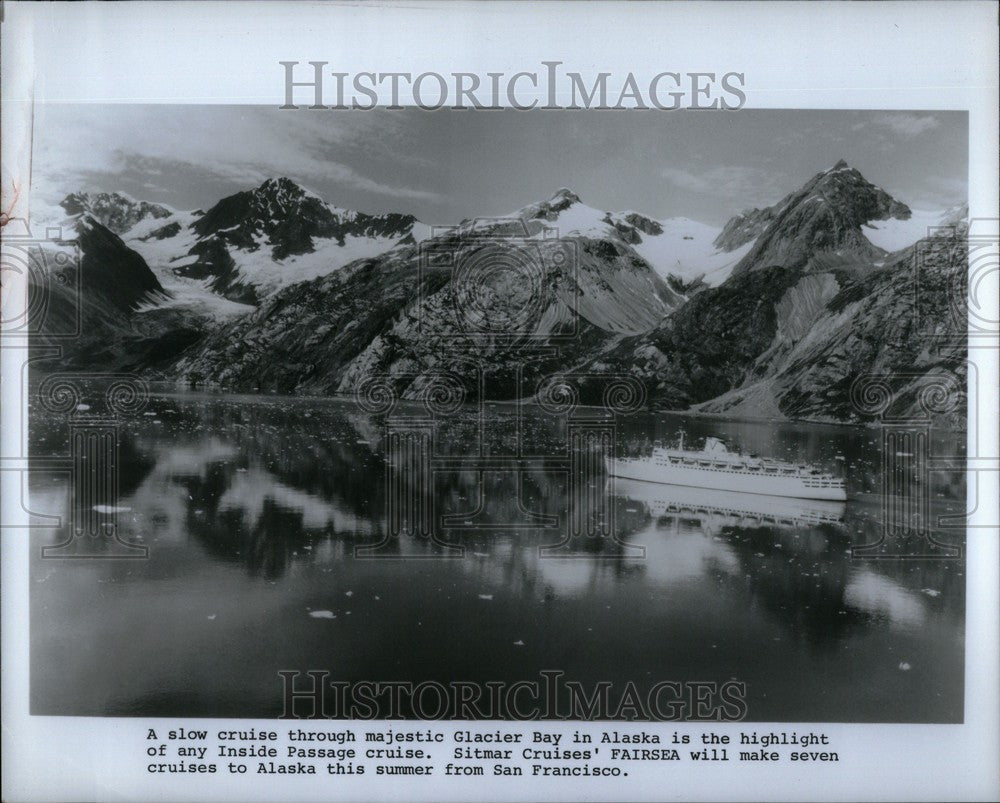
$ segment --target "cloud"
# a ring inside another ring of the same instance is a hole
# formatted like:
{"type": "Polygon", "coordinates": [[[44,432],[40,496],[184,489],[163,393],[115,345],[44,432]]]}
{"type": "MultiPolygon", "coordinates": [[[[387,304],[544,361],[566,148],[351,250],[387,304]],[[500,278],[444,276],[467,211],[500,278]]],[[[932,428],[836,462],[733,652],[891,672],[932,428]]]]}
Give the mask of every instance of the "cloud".
{"type": "Polygon", "coordinates": [[[887,189],[894,197],[906,199],[906,203],[914,209],[935,210],[953,207],[962,203],[967,203],[969,199],[969,189],[967,179],[963,176],[925,175],[919,186],[902,189],[887,189]]]}
{"type": "Polygon", "coordinates": [[[722,198],[731,199],[733,208],[749,205],[763,205],[775,203],[788,190],[779,186],[772,172],[754,166],[724,165],[716,165],[700,170],[695,170],[670,167],[663,168],[661,175],[671,184],[680,189],[695,193],[722,198]]]}
{"type": "Polygon", "coordinates": [[[906,112],[899,113],[887,113],[873,119],[872,123],[889,131],[898,136],[906,138],[912,138],[939,127],[940,123],[939,119],[932,114],[921,114],[906,112]]]}
{"type": "Polygon", "coordinates": [[[47,108],[36,123],[34,162],[35,186],[50,202],[96,179],[113,182],[116,176],[127,176],[137,183],[159,182],[179,172],[217,178],[240,185],[252,186],[272,176],[288,176],[308,187],[315,184],[365,192],[398,199],[437,200],[439,195],[409,186],[379,180],[363,172],[363,164],[390,164],[402,157],[392,148],[393,122],[367,115],[320,116],[252,107],[170,107],[101,105],[97,106],[56,106],[47,108]]]}

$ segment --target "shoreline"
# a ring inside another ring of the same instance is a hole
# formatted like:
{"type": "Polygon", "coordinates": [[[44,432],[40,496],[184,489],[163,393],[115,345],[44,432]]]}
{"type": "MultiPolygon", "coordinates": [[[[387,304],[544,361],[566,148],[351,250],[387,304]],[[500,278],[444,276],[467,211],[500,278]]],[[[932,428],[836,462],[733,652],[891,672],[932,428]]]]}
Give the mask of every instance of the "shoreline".
{"type": "MultiPolygon", "coordinates": [[[[357,407],[357,400],[353,394],[293,393],[235,391],[219,387],[209,387],[193,389],[179,388],[176,382],[159,380],[146,382],[151,392],[155,391],[158,395],[175,398],[193,398],[270,399],[325,401],[336,403],[352,403],[357,407]]],[[[881,424],[877,422],[853,422],[830,419],[800,418],[777,418],[762,416],[734,416],[721,413],[692,410],[673,410],[647,407],[626,415],[658,415],[740,423],[783,425],[803,424],[847,428],[877,429],[881,424]]],[[[539,411],[546,412],[535,399],[517,399],[489,400],[484,401],[484,407],[506,408],[515,409],[520,406],[526,406],[539,411]]],[[[942,427],[937,427],[952,434],[967,433],[968,427],[942,427]]],[[[597,411],[606,409],[599,405],[577,404],[574,409],[597,411]]],[[[420,400],[402,398],[398,401],[405,405],[420,405],[420,400]]],[[[474,406],[472,402],[465,402],[460,409],[474,406]]]]}

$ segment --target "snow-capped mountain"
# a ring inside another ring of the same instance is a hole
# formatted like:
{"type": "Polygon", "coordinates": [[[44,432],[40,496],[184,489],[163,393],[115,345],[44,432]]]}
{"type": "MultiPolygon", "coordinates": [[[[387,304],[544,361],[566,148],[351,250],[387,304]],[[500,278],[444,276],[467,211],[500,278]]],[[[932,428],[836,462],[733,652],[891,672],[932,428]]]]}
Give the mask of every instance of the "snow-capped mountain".
{"type": "Polygon", "coordinates": [[[469,383],[468,393],[477,392],[479,377],[490,396],[509,399],[518,393],[517,376],[528,355],[543,355],[524,370],[522,378],[530,389],[541,372],[565,366],[582,344],[589,350],[625,336],[656,328],[665,316],[685,302],[619,235],[604,228],[560,230],[560,237],[525,241],[541,233],[544,214],[558,215],[546,201],[539,213],[467,221],[428,240],[424,246],[447,257],[443,260],[426,260],[417,244],[403,245],[310,282],[292,285],[266,299],[257,312],[211,334],[200,349],[190,351],[179,366],[180,373],[233,387],[273,387],[285,391],[352,392],[374,374],[392,377],[402,395],[416,393],[442,371],[469,383]]]}
{"type": "MultiPolygon", "coordinates": [[[[135,199],[124,193],[73,193],[60,202],[70,225],[87,216],[109,229],[143,257],[170,297],[170,304],[198,307],[218,318],[242,314],[282,287],[324,276],[356,260],[372,258],[398,246],[420,242],[431,236],[431,229],[405,213],[370,214],[334,206],[287,178],[278,178],[222,199],[207,210],[179,211],[164,204],[135,199]]],[[[843,260],[879,261],[888,253],[907,247],[960,212],[912,212],[841,161],[771,207],[748,210],[732,218],[723,228],[680,217],[660,219],[635,211],[604,212],[587,205],[571,189],[559,189],[549,199],[529,204],[499,219],[522,221],[531,237],[547,230],[560,236],[610,240],[631,250],[682,294],[700,286],[716,287],[724,283],[734,270],[806,259],[817,253],[843,260]]]]}
{"type": "Polygon", "coordinates": [[[963,374],[962,348],[929,348],[913,330],[913,270],[922,270],[920,324],[957,338],[964,330],[949,302],[964,278],[963,258],[953,246],[969,211],[915,212],[841,161],[771,207],[744,211],[719,228],[680,217],[660,219],[635,211],[600,212],[566,188],[501,218],[470,218],[452,229],[432,231],[407,214],[372,215],[336,207],[287,179],[275,179],[223,199],[206,210],[182,211],[115,193],[73,194],[62,203],[84,257],[86,336],[64,350],[64,363],[144,371],[236,389],[352,393],[373,376],[390,376],[400,394],[417,394],[443,372],[475,385],[478,370],[488,398],[506,398],[538,391],[533,384],[553,372],[575,375],[580,399],[600,402],[595,377],[626,373],[642,383],[653,406],[737,414],[849,420],[856,413],[849,397],[850,384],[860,373],[898,370],[911,384],[899,389],[901,410],[914,403],[923,375],[963,374]],[[914,244],[930,232],[939,263],[916,260],[914,244]],[[524,240],[542,250],[540,261],[524,260],[524,240]],[[440,263],[425,261],[426,249],[440,250],[451,257],[440,263]]]}
{"type": "Polygon", "coordinates": [[[224,198],[191,223],[188,229],[196,238],[182,258],[172,261],[172,268],[179,276],[206,280],[213,290],[234,300],[255,303],[278,288],[324,275],[357,259],[372,257],[389,249],[412,235],[417,220],[412,216],[399,214],[373,215],[332,206],[287,178],[267,180],[257,188],[224,198]]]}
{"type": "Polygon", "coordinates": [[[114,235],[123,248],[134,254],[155,277],[163,292],[147,298],[139,307],[139,312],[164,306],[187,311],[210,320],[216,320],[249,312],[253,306],[234,302],[215,292],[206,281],[186,278],[174,270],[174,264],[196,239],[189,227],[203,213],[178,211],[166,205],[137,201],[123,192],[108,193],[73,193],[60,202],[58,210],[41,206],[36,211],[36,218],[60,229],[65,242],[76,242],[85,258],[92,245],[85,232],[97,228],[114,235]]]}
{"type": "Polygon", "coordinates": [[[530,230],[534,234],[544,227],[557,231],[559,236],[580,236],[616,239],[628,245],[662,277],[673,280],[681,287],[701,281],[710,286],[720,285],[750,248],[745,242],[731,248],[715,243],[721,232],[718,228],[683,217],[659,219],[634,211],[607,212],[598,210],[583,203],[578,195],[569,189],[561,188],[548,200],[523,207],[508,216],[523,219],[530,230]]]}
{"type": "Polygon", "coordinates": [[[394,213],[375,215],[336,207],[287,178],[269,179],[256,188],[225,197],[206,211],[178,211],[164,205],[135,200],[122,193],[73,193],[60,204],[74,221],[89,215],[122,237],[129,246],[141,254],[166,287],[174,291],[175,303],[211,304],[213,295],[237,304],[215,303],[217,313],[248,311],[243,306],[256,303],[281,287],[322,276],[357,259],[372,257],[404,241],[425,236],[424,228],[413,216],[394,213]]]}
{"type": "Polygon", "coordinates": [[[179,355],[201,337],[217,319],[205,315],[188,302],[179,303],[136,251],[128,247],[119,235],[87,213],[77,212],[72,231],[64,229],[65,239],[51,245],[53,259],[41,260],[51,271],[48,275],[30,275],[31,293],[43,293],[45,300],[41,317],[37,324],[39,344],[45,344],[50,335],[55,364],[101,373],[126,371],[152,375],[174,364],[179,355]],[[65,338],[66,333],[75,333],[71,340],[65,338]]]}
{"type": "Polygon", "coordinates": [[[139,201],[122,192],[100,193],[79,192],[70,194],[59,203],[67,215],[76,218],[86,215],[92,218],[117,235],[123,235],[139,223],[146,220],[162,220],[174,214],[175,210],[162,204],[139,201]]]}

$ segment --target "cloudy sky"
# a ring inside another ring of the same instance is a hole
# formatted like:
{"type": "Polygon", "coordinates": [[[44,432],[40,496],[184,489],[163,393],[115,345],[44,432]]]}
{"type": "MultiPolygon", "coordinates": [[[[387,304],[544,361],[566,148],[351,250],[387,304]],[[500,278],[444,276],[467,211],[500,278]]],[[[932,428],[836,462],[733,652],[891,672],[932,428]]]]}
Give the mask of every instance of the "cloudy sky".
{"type": "Polygon", "coordinates": [[[636,210],[661,218],[681,215],[719,225],[743,208],[771,204],[841,158],[914,209],[940,210],[966,200],[968,153],[966,112],[757,110],[723,111],[494,111],[454,110],[338,111],[282,110],[272,107],[199,106],[61,105],[36,108],[32,176],[33,196],[52,204],[73,190],[117,190],[184,209],[204,208],[220,198],[274,176],[287,175],[339,206],[374,212],[406,211],[431,224],[448,224],[473,215],[501,215],[569,186],[589,205],[604,210],[636,210]]]}

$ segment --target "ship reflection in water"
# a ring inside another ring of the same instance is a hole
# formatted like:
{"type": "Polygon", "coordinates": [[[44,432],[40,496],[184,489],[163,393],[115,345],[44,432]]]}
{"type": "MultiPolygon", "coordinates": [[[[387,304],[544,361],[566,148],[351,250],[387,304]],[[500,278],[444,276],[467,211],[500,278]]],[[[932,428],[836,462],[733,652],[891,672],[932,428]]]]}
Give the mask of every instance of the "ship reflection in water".
{"type": "Polygon", "coordinates": [[[818,524],[842,524],[846,506],[845,502],[838,502],[748,493],[656,483],[618,478],[608,482],[613,494],[635,502],[653,519],[670,518],[678,522],[683,518],[701,520],[705,529],[717,531],[726,526],[751,527],[755,526],[800,527],[818,524]]]}
{"type": "MultiPolygon", "coordinates": [[[[668,437],[683,425],[693,437],[722,436],[758,453],[828,467],[843,455],[850,501],[845,504],[662,485],[598,476],[588,489],[607,500],[601,526],[572,535],[572,476],[563,423],[541,413],[517,422],[511,412],[495,410],[486,437],[487,465],[470,464],[466,447],[479,422],[459,413],[435,432],[435,448],[448,459],[434,472],[422,498],[437,542],[405,528],[396,534],[385,504],[388,481],[383,422],[348,405],[324,400],[176,395],[152,398],[147,413],[121,427],[118,525],[124,539],[150,547],[149,560],[126,561],[34,559],[32,567],[32,712],[38,714],[273,717],[281,713],[280,669],[327,669],[336,680],[515,682],[555,668],[583,684],[634,682],[641,692],[659,681],[745,681],[750,721],[957,722],[963,713],[964,560],[858,560],[851,547],[877,541],[881,532],[878,445],[873,432],[839,427],[726,422],[638,414],[622,424],[621,440],[668,437]],[[518,432],[539,452],[559,457],[503,462],[518,432]]],[[[31,478],[31,510],[68,519],[74,500],[65,475],[38,471],[31,478]]],[[[66,430],[33,411],[32,454],[53,456],[66,450],[66,430]]],[[[935,478],[934,515],[960,512],[965,482],[958,476],[935,478]]],[[[65,533],[39,530],[38,546],[63,540],[65,533]]],[[[942,446],[960,450],[961,435],[942,446]]]]}

